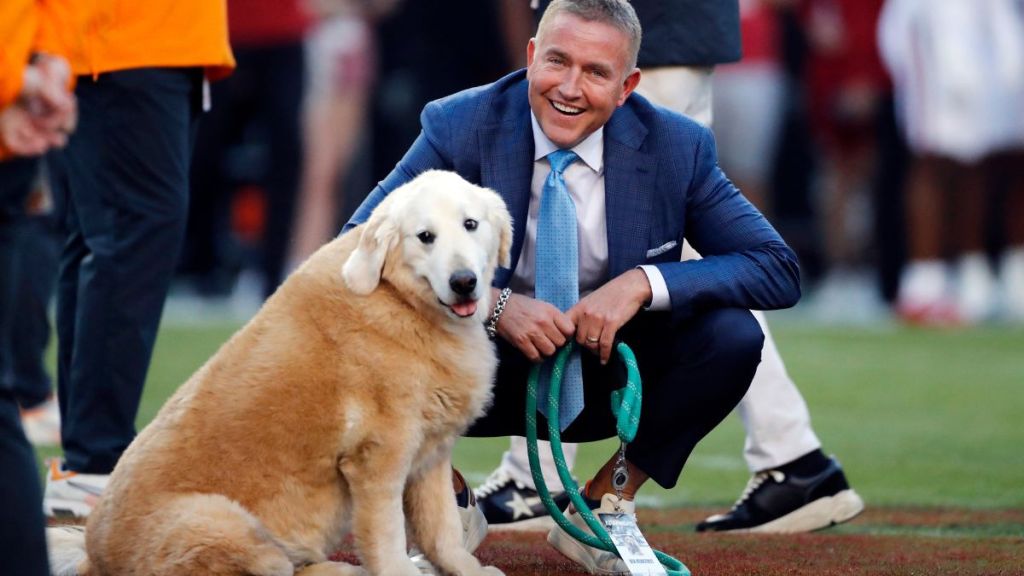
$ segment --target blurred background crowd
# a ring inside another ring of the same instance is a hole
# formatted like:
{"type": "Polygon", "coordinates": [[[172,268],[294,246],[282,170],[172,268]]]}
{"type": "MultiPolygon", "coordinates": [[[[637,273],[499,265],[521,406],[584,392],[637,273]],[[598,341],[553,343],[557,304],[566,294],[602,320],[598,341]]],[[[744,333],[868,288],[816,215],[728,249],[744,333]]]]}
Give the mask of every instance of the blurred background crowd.
{"type": "MultiPolygon", "coordinates": [[[[721,164],[740,189],[765,212],[802,259],[805,296],[799,308],[815,319],[832,322],[898,321],[931,326],[1024,322],[1024,9],[1020,0],[741,0],[743,60],[715,68],[713,110],[721,164]]],[[[464,88],[486,83],[525,65],[525,46],[536,20],[527,0],[229,0],[229,30],[239,68],[228,79],[212,84],[212,108],[201,121],[193,165],[187,238],[170,303],[169,314],[222,307],[249,314],[299,262],[336,234],[366,193],[389,172],[419,131],[419,113],[426,102],[464,88]]],[[[40,257],[25,280],[44,285],[59,253],[42,191],[31,199],[39,233],[27,237],[40,257]]],[[[45,288],[25,289],[25,305],[45,314],[45,288]]]]}
{"type": "MultiPolygon", "coordinates": [[[[806,297],[800,308],[821,321],[858,322],[890,318],[915,324],[948,326],[1024,320],[1024,11],[1018,0],[741,0],[743,60],[717,68],[714,75],[714,127],[722,166],[742,191],[770,217],[802,259],[806,297]]],[[[194,165],[188,238],[175,295],[252,308],[276,287],[289,270],[335,234],[374,183],[386,175],[419,132],[418,114],[426,102],[464,88],[486,83],[525,64],[525,45],[535,21],[527,0],[453,0],[443,3],[405,0],[229,0],[230,32],[239,67],[234,76],[213,85],[214,108],[201,125],[194,165]]]]}

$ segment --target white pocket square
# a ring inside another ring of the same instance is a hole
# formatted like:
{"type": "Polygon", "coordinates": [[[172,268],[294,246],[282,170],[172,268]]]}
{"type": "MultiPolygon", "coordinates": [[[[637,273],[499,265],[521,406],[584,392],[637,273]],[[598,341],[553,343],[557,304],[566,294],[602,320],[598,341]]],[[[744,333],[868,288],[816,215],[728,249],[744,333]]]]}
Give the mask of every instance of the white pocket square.
{"type": "Polygon", "coordinates": [[[652,258],[664,253],[672,249],[677,245],[677,241],[672,240],[660,246],[647,251],[646,254],[646,258],[652,258]]]}

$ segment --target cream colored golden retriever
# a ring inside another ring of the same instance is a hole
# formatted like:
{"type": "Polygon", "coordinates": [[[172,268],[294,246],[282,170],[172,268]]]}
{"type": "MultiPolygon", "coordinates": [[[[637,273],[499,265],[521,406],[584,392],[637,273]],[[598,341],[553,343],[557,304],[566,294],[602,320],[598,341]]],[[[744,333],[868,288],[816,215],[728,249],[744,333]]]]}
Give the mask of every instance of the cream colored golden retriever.
{"type": "Polygon", "coordinates": [[[440,572],[466,575],[502,573],[479,563],[462,545],[462,529],[452,490],[450,459],[454,441],[488,406],[497,356],[482,327],[489,310],[489,288],[496,265],[508,266],[511,232],[510,217],[499,195],[447,172],[429,171],[388,195],[366,223],[321,248],[266,302],[262,309],[174,394],[123,455],[98,506],[90,515],[84,536],[51,531],[51,554],[58,565],[70,562],[80,573],[99,576],[228,575],[281,576],[287,575],[420,574],[407,555],[406,533],[440,572]],[[327,561],[347,533],[352,533],[362,567],[327,561]]]}

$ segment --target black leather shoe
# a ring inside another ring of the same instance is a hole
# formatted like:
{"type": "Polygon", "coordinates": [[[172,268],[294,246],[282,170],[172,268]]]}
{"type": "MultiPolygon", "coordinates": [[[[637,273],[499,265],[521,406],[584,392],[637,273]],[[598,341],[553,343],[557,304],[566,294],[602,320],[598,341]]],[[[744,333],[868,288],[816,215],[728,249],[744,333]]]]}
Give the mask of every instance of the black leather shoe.
{"type": "MultiPolygon", "coordinates": [[[[475,492],[478,504],[491,527],[517,529],[547,529],[554,524],[537,491],[513,480],[499,469],[486,480],[475,492]]],[[[563,511],[569,503],[569,495],[565,491],[551,493],[556,506],[563,511]]]]}
{"type": "Polygon", "coordinates": [[[834,458],[830,458],[826,467],[819,473],[809,476],[788,475],[778,470],[760,471],[752,477],[740,498],[729,512],[712,516],[699,523],[696,528],[697,532],[718,531],[779,533],[807,532],[824,528],[850,520],[863,510],[864,503],[857,493],[851,489],[839,464],[834,458]]]}

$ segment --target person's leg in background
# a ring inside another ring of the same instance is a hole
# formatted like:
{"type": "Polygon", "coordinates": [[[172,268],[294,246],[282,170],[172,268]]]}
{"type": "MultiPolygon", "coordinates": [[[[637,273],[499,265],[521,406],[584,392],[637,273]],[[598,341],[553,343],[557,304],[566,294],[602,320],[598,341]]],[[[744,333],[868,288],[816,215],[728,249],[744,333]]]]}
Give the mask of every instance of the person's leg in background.
{"type": "Polygon", "coordinates": [[[20,158],[0,162],[0,387],[13,393],[15,386],[13,343],[16,338],[15,325],[17,307],[15,303],[20,278],[19,271],[24,254],[20,251],[20,244],[27,228],[25,202],[30,192],[39,160],[32,158],[20,158]]]}
{"type": "Polygon", "coordinates": [[[163,308],[184,236],[187,211],[189,162],[201,105],[202,70],[191,69],[140,69],[104,74],[95,79],[81,77],[76,92],[81,113],[79,126],[66,149],[52,156],[51,184],[61,207],[66,234],[58,288],[58,395],[63,425],[64,471],[54,464],[48,477],[43,507],[49,515],[87,516],[120,456],[135,436],[135,420],[163,308]]]}
{"type": "Polygon", "coordinates": [[[363,133],[363,120],[367,113],[368,99],[375,75],[376,59],[372,27],[365,17],[358,15],[342,14],[325,17],[309,34],[306,43],[307,65],[309,72],[303,112],[303,135],[304,141],[301,189],[288,262],[288,269],[297,268],[306,258],[335,236],[340,228],[338,220],[345,194],[338,187],[344,182],[355,157],[356,147],[363,133]]]}
{"type": "Polygon", "coordinates": [[[873,194],[875,245],[883,248],[877,251],[878,285],[880,296],[890,307],[896,302],[899,286],[899,278],[907,257],[905,181],[910,152],[897,124],[893,93],[888,92],[879,104],[877,126],[875,132],[878,136],[878,163],[873,186],[873,194]]]}
{"type": "MultiPolygon", "coordinates": [[[[754,312],[765,338],[761,362],[748,391],[737,407],[747,434],[745,456],[754,475],[747,487],[757,482],[761,489],[758,493],[746,490],[730,513],[710,517],[697,526],[700,531],[747,529],[759,526],[766,530],[789,531],[813,530],[850,519],[863,509],[863,502],[849,487],[839,465],[824,455],[811,426],[806,404],[786,370],[762,312],[754,312]],[[787,475],[768,475],[774,482],[757,481],[770,469],[784,469],[787,475]],[[812,476],[816,481],[806,485],[801,480],[812,476]],[[802,503],[794,509],[792,502],[802,503]]],[[[661,69],[665,82],[675,88],[652,90],[650,80],[662,80],[646,72],[637,91],[654,102],[683,113],[699,113],[695,119],[712,118],[711,111],[695,110],[686,102],[712,102],[711,68],[689,69],[661,69]],[[662,93],[668,97],[667,102],[660,99],[662,93]]],[[[699,257],[688,245],[684,250],[683,259],[699,257]]]]}
{"type": "Polygon", "coordinates": [[[57,264],[60,252],[60,238],[49,195],[42,177],[43,163],[37,161],[26,205],[25,232],[17,239],[18,267],[14,298],[16,314],[12,321],[13,336],[10,341],[10,366],[14,392],[18,404],[22,409],[22,424],[30,443],[39,446],[58,446],[60,442],[60,411],[53,390],[53,383],[45,364],[46,347],[50,339],[49,305],[56,282],[57,264]]]}
{"type": "Polygon", "coordinates": [[[716,68],[713,78],[713,108],[716,112],[713,130],[716,141],[720,164],[730,179],[755,206],[771,220],[774,208],[771,193],[771,174],[780,135],[785,93],[784,77],[778,65],[768,62],[759,63],[727,65],[716,68]],[[750,98],[754,92],[758,98],[750,98]]]}
{"type": "Polygon", "coordinates": [[[955,161],[928,154],[915,153],[906,184],[907,192],[908,261],[901,275],[896,310],[898,317],[909,324],[931,326],[943,326],[960,325],[962,319],[954,299],[954,289],[948,277],[947,257],[952,233],[948,226],[954,191],[963,184],[964,173],[955,161]]]}
{"type": "Polygon", "coordinates": [[[1005,154],[1000,161],[1002,169],[1000,173],[1005,184],[1004,234],[1005,244],[1000,260],[999,270],[1004,312],[1009,321],[1024,324],[1024,149],[1016,149],[1005,154]]]}
{"type": "Polygon", "coordinates": [[[42,499],[34,453],[21,428],[19,410],[11,385],[7,359],[11,357],[9,343],[16,308],[15,299],[19,253],[18,242],[24,223],[24,202],[30,188],[36,160],[19,159],[0,163],[0,472],[0,556],[8,573],[30,576],[43,576],[49,573],[44,532],[44,523],[40,506],[42,499]]]}
{"type": "Polygon", "coordinates": [[[15,300],[18,312],[13,321],[15,338],[11,341],[12,363],[15,392],[22,410],[22,422],[26,435],[34,445],[53,446],[60,444],[60,415],[51,377],[45,365],[45,353],[52,332],[47,308],[54,294],[60,250],[60,239],[53,216],[46,205],[48,197],[40,186],[35,186],[29,199],[26,229],[18,242],[20,257],[15,300]]]}
{"type": "Polygon", "coordinates": [[[993,319],[996,313],[996,276],[986,253],[986,213],[991,203],[989,199],[992,191],[988,185],[990,179],[988,173],[993,166],[987,158],[972,165],[962,165],[957,168],[963,173],[962,186],[953,191],[952,205],[953,223],[953,234],[956,240],[958,254],[953,268],[955,280],[955,301],[960,318],[969,325],[993,319]]]}
{"type": "Polygon", "coordinates": [[[303,43],[297,42],[262,48],[264,69],[260,72],[263,76],[259,89],[264,93],[258,104],[258,113],[266,124],[268,152],[268,169],[263,180],[266,197],[266,217],[262,243],[261,267],[263,274],[263,295],[267,297],[271,295],[283,279],[298,192],[300,167],[302,159],[302,149],[300,131],[300,111],[304,88],[305,68],[303,43]]]}
{"type": "Polygon", "coordinates": [[[242,141],[244,129],[251,120],[257,92],[250,49],[235,49],[238,66],[232,75],[211,85],[211,99],[215,104],[204,114],[198,130],[193,158],[190,168],[190,189],[187,231],[178,270],[193,286],[194,290],[202,297],[225,297],[231,294],[236,282],[242,258],[231,231],[231,204],[234,191],[228,168],[229,148],[242,141]]]}
{"type": "Polygon", "coordinates": [[[18,405],[9,389],[0,389],[0,470],[4,470],[0,477],[0,556],[3,560],[5,573],[27,576],[44,576],[49,574],[43,516],[40,505],[42,498],[34,452],[21,430],[18,405]]]}

